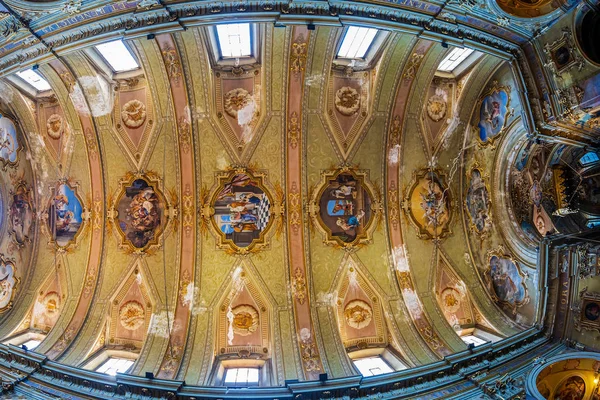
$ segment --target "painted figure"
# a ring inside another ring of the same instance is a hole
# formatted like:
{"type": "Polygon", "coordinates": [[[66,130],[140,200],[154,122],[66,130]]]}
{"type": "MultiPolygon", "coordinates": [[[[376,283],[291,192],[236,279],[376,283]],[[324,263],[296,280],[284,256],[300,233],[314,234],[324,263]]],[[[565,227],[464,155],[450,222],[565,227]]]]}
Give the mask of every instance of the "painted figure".
{"type": "Polygon", "coordinates": [[[9,208],[9,213],[10,231],[14,234],[14,238],[18,245],[22,245],[28,242],[30,229],[33,223],[33,207],[30,198],[30,192],[25,183],[21,183],[16,186],[15,192],[11,192],[12,198],[11,204],[9,208]]]}
{"type": "Polygon", "coordinates": [[[71,188],[66,184],[62,184],[58,186],[57,194],[52,198],[50,209],[51,218],[49,219],[50,225],[50,230],[53,234],[56,241],[59,246],[66,246],[75,236],[78,231],[82,221],[82,208],[81,203],[71,188]]]}
{"type": "Polygon", "coordinates": [[[581,377],[577,376],[571,376],[564,381],[556,391],[554,395],[554,399],[567,400],[582,400],[584,396],[585,392],[585,382],[581,377]]]}
{"type": "Polygon", "coordinates": [[[486,142],[491,138],[499,134],[504,126],[505,122],[505,116],[507,112],[508,94],[503,90],[498,90],[487,96],[483,99],[480,110],[480,116],[478,126],[480,130],[480,137],[481,141],[486,142]]]}
{"type": "Polygon", "coordinates": [[[0,263],[0,311],[4,310],[9,305],[12,298],[14,288],[16,281],[14,275],[14,268],[12,264],[8,263],[0,263]]]}
{"type": "Polygon", "coordinates": [[[488,191],[482,178],[480,170],[472,170],[471,177],[466,199],[466,206],[475,228],[480,233],[490,226],[491,222],[489,215],[490,200],[488,191]]]}
{"type": "Polygon", "coordinates": [[[12,163],[16,162],[17,158],[17,152],[19,148],[19,144],[17,140],[15,124],[7,118],[0,115],[0,158],[12,163]]]}
{"type": "Polygon", "coordinates": [[[523,301],[525,296],[525,290],[523,286],[523,280],[519,273],[515,264],[509,258],[501,258],[497,256],[493,256],[490,260],[490,275],[494,291],[499,300],[514,305],[523,301]]]}
{"type": "Polygon", "coordinates": [[[270,202],[264,192],[250,176],[244,173],[235,175],[224,185],[213,206],[215,210],[215,222],[226,238],[232,240],[238,247],[248,247],[255,239],[259,239],[261,233],[267,226],[270,216],[270,202]]]}
{"type": "Polygon", "coordinates": [[[357,178],[352,173],[341,173],[334,178],[330,179],[326,187],[323,190],[319,202],[320,209],[319,216],[322,223],[326,228],[327,234],[340,240],[346,243],[351,243],[363,232],[371,217],[371,199],[368,193],[357,178]]]}
{"type": "Polygon", "coordinates": [[[144,179],[136,179],[131,186],[126,188],[126,196],[119,202],[119,224],[126,237],[135,248],[144,248],[151,240],[155,239],[161,223],[163,208],[157,195],[153,187],[148,184],[144,179]]]}

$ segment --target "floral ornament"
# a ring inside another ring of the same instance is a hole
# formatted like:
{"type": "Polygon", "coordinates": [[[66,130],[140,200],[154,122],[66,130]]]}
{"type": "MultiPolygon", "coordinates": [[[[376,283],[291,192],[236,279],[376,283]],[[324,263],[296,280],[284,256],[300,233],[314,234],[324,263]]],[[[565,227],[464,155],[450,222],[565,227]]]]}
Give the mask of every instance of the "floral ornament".
{"type": "Polygon", "coordinates": [[[371,306],[367,303],[361,300],[353,300],[347,304],[344,310],[344,316],[348,325],[353,328],[357,329],[361,329],[367,327],[371,323],[372,317],[372,310],[371,306]]]}
{"type": "Polygon", "coordinates": [[[133,300],[126,303],[120,308],[119,313],[119,319],[121,324],[125,329],[133,331],[137,329],[143,325],[145,321],[145,312],[143,306],[138,301],[133,300]]]}
{"type": "Polygon", "coordinates": [[[459,291],[454,288],[450,287],[443,290],[441,294],[442,303],[445,311],[451,314],[455,313],[461,306],[461,295],[459,291]]]}
{"type": "Polygon", "coordinates": [[[237,88],[231,90],[225,94],[225,102],[224,107],[226,112],[233,118],[237,118],[238,112],[240,110],[247,106],[251,102],[252,98],[251,95],[245,89],[241,88],[237,88]]]}
{"type": "Polygon", "coordinates": [[[124,124],[129,128],[134,129],[142,126],[146,119],[146,107],[140,100],[135,99],[129,101],[123,105],[121,112],[121,118],[124,124]]]}
{"type": "Polygon", "coordinates": [[[64,121],[61,116],[57,114],[52,114],[48,119],[46,124],[48,136],[53,139],[56,140],[60,139],[64,131],[64,121]]]}
{"type": "Polygon", "coordinates": [[[435,94],[428,99],[426,106],[427,113],[430,119],[436,122],[440,121],[446,114],[447,108],[447,104],[443,97],[439,95],[435,94]]]}
{"type": "Polygon", "coordinates": [[[45,314],[49,316],[55,315],[59,311],[60,305],[60,298],[58,292],[52,291],[46,294],[43,299],[42,302],[44,309],[45,314]]]}
{"type": "Polygon", "coordinates": [[[232,325],[234,333],[238,334],[242,336],[247,336],[251,334],[257,330],[258,326],[259,318],[258,311],[253,307],[249,305],[239,305],[231,310],[233,317],[230,323],[232,325]]]}
{"type": "Polygon", "coordinates": [[[345,86],[337,90],[335,97],[335,105],[337,110],[343,115],[350,116],[354,114],[359,110],[360,104],[360,96],[357,90],[351,87],[345,86]]]}

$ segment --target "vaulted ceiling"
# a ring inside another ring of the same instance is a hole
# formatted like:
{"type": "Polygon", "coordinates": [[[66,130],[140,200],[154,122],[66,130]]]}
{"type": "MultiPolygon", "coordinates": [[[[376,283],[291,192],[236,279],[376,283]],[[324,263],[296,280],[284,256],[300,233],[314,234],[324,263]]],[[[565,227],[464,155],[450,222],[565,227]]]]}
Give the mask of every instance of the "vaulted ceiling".
{"type": "MultiPolygon", "coordinates": [[[[255,20],[251,61],[219,61],[214,24],[126,37],[125,41],[140,68],[117,74],[96,51],[94,45],[120,38],[108,32],[71,44],[38,62],[37,72],[50,84],[50,91],[30,91],[7,64],[0,86],[1,128],[17,141],[16,157],[2,156],[1,277],[6,284],[0,300],[0,338],[31,332],[45,335],[36,351],[67,364],[80,366],[104,348],[137,354],[133,374],[154,371],[161,377],[208,385],[214,384],[214,366],[226,359],[251,358],[270,364],[270,385],[280,385],[287,379],[315,379],[325,371],[335,378],[357,374],[346,353],[371,348],[390,348],[407,367],[426,364],[467,348],[459,336],[477,329],[505,338],[541,321],[539,275],[535,245],[546,233],[582,226],[559,227],[548,210],[561,208],[553,168],[565,147],[527,140],[534,120],[524,92],[523,71],[503,53],[476,45],[479,51],[453,73],[438,70],[441,61],[458,46],[393,29],[380,34],[377,50],[364,63],[344,63],[336,56],[347,27],[276,24],[255,20]],[[542,199],[554,205],[541,207],[542,199]]],[[[573,141],[594,137],[583,130],[573,141]]]]}

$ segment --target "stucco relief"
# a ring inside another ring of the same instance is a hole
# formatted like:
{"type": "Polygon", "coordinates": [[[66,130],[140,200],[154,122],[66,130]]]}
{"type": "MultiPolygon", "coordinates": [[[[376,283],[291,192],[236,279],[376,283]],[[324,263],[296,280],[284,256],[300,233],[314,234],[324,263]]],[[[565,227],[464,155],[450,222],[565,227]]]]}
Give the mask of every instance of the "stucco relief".
{"type": "Polygon", "coordinates": [[[348,116],[355,114],[359,110],[360,106],[360,95],[356,89],[352,87],[344,86],[336,91],[335,100],[335,105],[337,110],[342,114],[348,116]]]}
{"type": "Polygon", "coordinates": [[[146,119],[146,105],[137,99],[133,99],[124,104],[121,110],[121,118],[124,124],[129,128],[133,129],[138,128],[143,125],[146,119]]]}
{"type": "Polygon", "coordinates": [[[132,331],[136,330],[144,324],[145,320],[145,311],[143,305],[137,301],[131,300],[121,306],[119,310],[119,319],[120,323],[126,330],[130,330],[132,331]]]}
{"type": "Polygon", "coordinates": [[[367,327],[371,323],[372,317],[372,310],[369,304],[361,300],[352,300],[345,306],[344,313],[345,319],[347,324],[352,327],[356,329],[361,329],[367,327]]]}
{"type": "Polygon", "coordinates": [[[51,138],[55,140],[59,140],[64,132],[65,126],[65,122],[62,116],[57,114],[52,114],[48,119],[46,123],[47,133],[51,138]]]}
{"type": "Polygon", "coordinates": [[[257,310],[253,307],[246,304],[235,306],[231,311],[230,324],[232,325],[234,333],[243,336],[247,336],[256,331],[259,325],[259,315],[257,310]]]}

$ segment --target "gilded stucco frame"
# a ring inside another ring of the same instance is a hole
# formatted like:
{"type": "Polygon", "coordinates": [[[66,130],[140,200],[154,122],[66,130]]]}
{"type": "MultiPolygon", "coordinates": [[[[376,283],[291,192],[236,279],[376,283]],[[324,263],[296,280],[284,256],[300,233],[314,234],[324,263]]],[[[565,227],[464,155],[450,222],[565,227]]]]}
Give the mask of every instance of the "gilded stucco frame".
{"type": "Polygon", "coordinates": [[[115,196],[111,196],[108,200],[107,223],[109,230],[114,228],[120,240],[119,247],[129,253],[134,253],[139,254],[143,253],[152,254],[154,250],[162,247],[162,237],[167,231],[167,229],[177,214],[177,210],[174,204],[177,204],[176,194],[172,193],[170,201],[165,195],[160,188],[162,180],[157,174],[151,171],[145,172],[128,172],[119,182],[119,189],[115,196]],[[132,185],[134,181],[139,179],[144,180],[154,191],[163,207],[163,213],[162,217],[167,220],[161,221],[154,235],[154,238],[141,248],[134,246],[119,226],[118,215],[119,215],[118,206],[126,192],[126,188],[132,185]]]}
{"type": "Polygon", "coordinates": [[[490,146],[494,148],[494,144],[506,131],[508,124],[508,117],[513,113],[510,109],[511,97],[511,85],[499,85],[498,81],[494,80],[491,87],[481,95],[476,105],[475,110],[477,117],[477,124],[472,127],[477,136],[477,142],[480,147],[490,146]],[[505,92],[507,96],[506,108],[506,112],[504,116],[504,121],[501,129],[496,135],[488,137],[485,142],[480,139],[480,129],[478,125],[480,120],[481,107],[485,98],[501,91],[505,92]]]}
{"type": "Polygon", "coordinates": [[[409,220],[416,230],[417,236],[421,239],[425,240],[442,239],[452,234],[450,227],[452,221],[454,202],[449,188],[447,185],[446,175],[440,169],[422,168],[414,171],[412,178],[406,189],[406,194],[403,200],[403,209],[409,220]],[[446,208],[448,213],[448,221],[442,227],[439,235],[432,235],[425,226],[420,223],[414,215],[412,210],[411,199],[420,182],[429,175],[434,175],[445,195],[446,208]]]}
{"type": "Polygon", "coordinates": [[[83,200],[79,192],[80,190],[80,183],[67,179],[63,179],[56,182],[56,184],[50,187],[50,195],[46,202],[46,208],[44,209],[42,218],[44,221],[42,230],[49,238],[48,245],[49,245],[57,249],[67,250],[77,246],[80,238],[87,228],[87,224],[91,215],[90,209],[83,200]],[[82,206],[82,214],[81,212],[82,223],[74,237],[68,241],[68,243],[62,246],[52,239],[52,233],[49,226],[50,210],[52,200],[57,192],[58,187],[63,184],[67,186],[73,191],[75,196],[82,206]]]}
{"type": "Polygon", "coordinates": [[[323,236],[323,243],[337,248],[354,249],[372,242],[372,236],[374,228],[381,222],[383,211],[381,200],[381,196],[377,187],[370,182],[368,171],[346,166],[336,169],[326,170],[321,172],[321,179],[314,190],[307,205],[309,214],[311,218],[311,229],[316,226],[323,236]],[[333,236],[331,231],[325,224],[320,217],[320,199],[332,180],[335,180],[341,174],[351,174],[371,198],[371,217],[364,228],[362,233],[355,238],[352,242],[345,242],[337,237],[333,236]]]}
{"type": "Polygon", "coordinates": [[[512,313],[516,314],[517,309],[529,303],[530,299],[527,286],[525,282],[526,278],[521,269],[521,267],[514,257],[505,250],[502,245],[500,247],[488,251],[486,259],[487,261],[483,274],[484,281],[491,299],[495,302],[511,309],[512,313]],[[521,284],[524,290],[524,296],[522,301],[513,304],[502,300],[496,295],[491,277],[491,267],[490,262],[493,257],[501,258],[510,260],[515,266],[518,273],[522,280],[521,284]]]}

